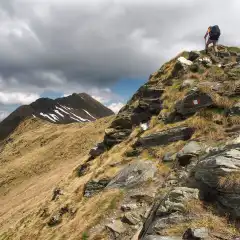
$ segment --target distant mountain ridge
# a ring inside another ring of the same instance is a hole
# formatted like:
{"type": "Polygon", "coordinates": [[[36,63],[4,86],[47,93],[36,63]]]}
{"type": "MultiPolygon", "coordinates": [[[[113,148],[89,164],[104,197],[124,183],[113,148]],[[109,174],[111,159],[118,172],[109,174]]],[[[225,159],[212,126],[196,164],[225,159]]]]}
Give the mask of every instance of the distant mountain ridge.
{"type": "Polygon", "coordinates": [[[52,123],[63,124],[78,122],[89,122],[104,117],[109,116],[114,114],[112,110],[109,109],[93,98],[86,93],[82,93],[78,94],[75,93],[71,95],[66,97],[54,99],[46,98],[41,98],[32,103],[28,105],[24,105],[19,107],[0,123],[0,140],[2,140],[8,136],[20,123],[22,121],[28,117],[36,117],[48,121],[52,123]]]}

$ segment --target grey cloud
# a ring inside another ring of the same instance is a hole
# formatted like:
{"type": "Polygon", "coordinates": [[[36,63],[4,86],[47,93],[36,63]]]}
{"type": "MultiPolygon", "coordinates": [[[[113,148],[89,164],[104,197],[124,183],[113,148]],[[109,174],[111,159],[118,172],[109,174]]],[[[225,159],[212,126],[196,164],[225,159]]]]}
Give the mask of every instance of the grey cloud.
{"type": "Polygon", "coordinates": [[[181,50],[191,48],[203,48],[203,35],[209,25],[214,24],[219,24],[223,32],[222,42],[226,44],[239,44],[240,33],[236,31],[240,16],[236,9],[240,6],[238,0],[227,1],[219,0],[209,1],[205,0],[161,1],[150,1],[146,3],[126,1],[98,1],[95,5],[88,1],[60,1],[50,0],[46,2],[19,0],[9,0],[0,4],[0,19],[2,23],[0,30],[0,74],[5,82],[4,87],[8,89],[22,88],[27,89],[64,89],[79,84],[82,88],[93,87],[105,87],[109,86],[121,78],[145,77],[155,70],[166,60],[175,55],[181,50]]]}

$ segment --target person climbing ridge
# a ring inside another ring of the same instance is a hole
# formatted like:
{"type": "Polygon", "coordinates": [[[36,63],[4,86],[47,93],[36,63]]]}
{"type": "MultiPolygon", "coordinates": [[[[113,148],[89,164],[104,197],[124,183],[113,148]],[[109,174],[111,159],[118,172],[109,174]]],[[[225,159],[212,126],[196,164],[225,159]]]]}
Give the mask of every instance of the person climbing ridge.
{"type": "Polygon", "coordinates": [[[216,54],[218,52],[217,47],[217,45],[216,47],[218,41],[221,34],[221,33],[220,29],[218,25],[213,25],[215,26],[210,26],[207,31],[204,37],[205,41],[205,49],[207,54],[208,52],[208,46],[211,44],[213,44],[213,47],[216,54]],[[209,36],[209,37],[207,41],[206,41],[208,34],[209,36]]]}

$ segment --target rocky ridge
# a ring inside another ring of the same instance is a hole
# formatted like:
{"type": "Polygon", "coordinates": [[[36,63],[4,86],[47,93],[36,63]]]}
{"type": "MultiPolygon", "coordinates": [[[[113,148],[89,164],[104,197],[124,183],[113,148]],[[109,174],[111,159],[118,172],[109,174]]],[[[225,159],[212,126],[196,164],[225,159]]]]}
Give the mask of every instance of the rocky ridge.
{"type": "Polygon", "coordinates": [[[0,141],[7,137],[10,133],[14,131],[19,124],[27,118],[32,117],[39,118],[52,123],[61,124],[65,124],[77,122],[87,122],[94,121],[99,118],[109,116],[114,114],[112,111],[85,93],[79,94],[73,94],[67,97],[59,98],[54,100],[47,98],[41,98],[37,100],[29,105],[25,105],[20,107],[13,112],[5,119],[0,123],[0,141]]]}
{"type": "MultiPolygon", "coordinates": [[[[208,56],[203,52],[184,52],[178,56],[162,66],[160,70],[150,76],[149,81],[141,87],[128,103],[119,113],[105,133],[104,141],[90,152],[90,161],[121,142],[128,142],[129,138],[133,140],[130,157],[136,156],[141,157],[141,152],[147,150],[151,157],[166,163],[169,162],[172,168],[164,183],[159,187],[155,187],[161,192],[156,194],[152,206],[148,206],[148,214],[141,217],[133,208],[122,220],[121,232],[113,228],[109,228],[114,234],[114,239],[131,239],[128,234],[133,225],[140,227],[141,231],[132,239],[165,239],[169,240],[178,239],[218,239],[223,236],[212,225],[201,222],[204,218],[212,221],[212,216],[203,205],[216,204],[216,208],[220,215],[227,212],[237,223],[240,218],[239,214],[240,208],[239,189],[240,185],[239,130],[240,118],[239,114],[240,64],[240,48],[235,52],[225,46],[221,46],[217,57],[211,51],[208,56]],[[174,147],[171,149],[172,153],[166,153],[168,157],[157,158],[156,149],[175,143],[183,140],[185,146],[179,151],[174,153],[174,147]],[[193,204],[200,204],[200,212],[196,216],[193,204]],[[134,139],[131,137],[136,128],[139,130],[134,139]]],[[[231,239],[231,227],[226,224],[225,229],[225,239],[231,239]]],[[[127,183],[118,187],[131,187],[127,183]]],[[[128,175],[119,173],[123,179],[128,175]]],[[[133,179],[139,179],[132,172],[133,179]]],[[[129,166],[124,170],[126,174],[129,170],[129,166]]],[[[152,179],[159,178],[158,173],[152,179]]],[[[148,170],[140,171],[140,174],[148,170]]]]}
{"type": "Polygon", "coordinates": [[[45,208],[41,208],[36,214],[37,218],[36,222],[27,219],[25,223],[25,235],[29,226],[44,226],[35,236],[43,240],[47,233],[62,232],[62,239],[91,239],[95,240],[104,239],[135,240],[222,239],[226,240],[235,239],[240,235],[240,155],[240,119],[239,115],[240,63],[240,49],[231,47],[219,46],[219,52],[216,57],[211,50],[207,56],[204,51],[183,52],[165,64],[156,72],[151,75],[147,83],[139,89],[106,129],[103,141],[96,144],[89,154],[74,171],[71,177],[63,184],[59,186],[63,193],[55,200],[46,201],[45,208]],[[65,227],[70,225],[74,231],[74,235],[66,235],[65,227]]]}

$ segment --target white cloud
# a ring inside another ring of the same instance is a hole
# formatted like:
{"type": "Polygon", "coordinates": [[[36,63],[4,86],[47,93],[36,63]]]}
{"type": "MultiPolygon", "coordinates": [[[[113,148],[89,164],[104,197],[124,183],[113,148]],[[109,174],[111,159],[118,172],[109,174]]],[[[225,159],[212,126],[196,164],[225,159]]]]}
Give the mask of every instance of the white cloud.
{"type": "Polygon", "coordinates": [[[117,102],[119,103],[113,103],[107,106],[109,108],[115,113],[117,114],[119,111],[125,104],[121,102],[117,102]]]}
{"type": "Polygon", "coordinates": [[[28,104],[34,101],[40,97],[38,94],[30,93],[12,92],[0,92],[0,103],[3,104],[28,104]]]}

